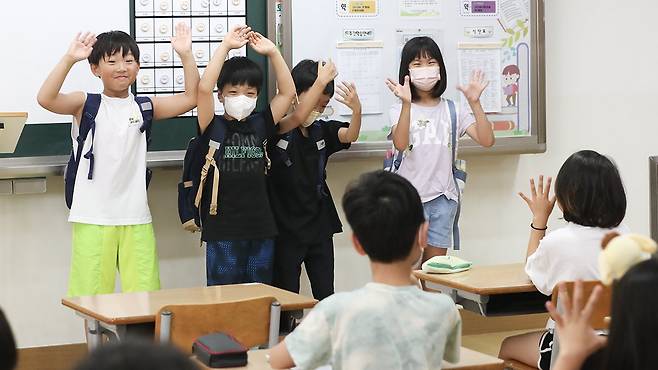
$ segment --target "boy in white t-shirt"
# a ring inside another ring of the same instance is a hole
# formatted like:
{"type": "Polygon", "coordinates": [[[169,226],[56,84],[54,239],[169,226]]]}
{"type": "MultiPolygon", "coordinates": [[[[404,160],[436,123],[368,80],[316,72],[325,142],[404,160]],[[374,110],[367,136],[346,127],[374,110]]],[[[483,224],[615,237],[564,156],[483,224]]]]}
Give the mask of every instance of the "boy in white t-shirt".
{"type": "Polygon", "coordinates": [[[196,96],[199,74],[191,50],[191,35],[188,27],[181,23],[176,26],[176,36],[172,37],[171,44],[180,57],[184,70],[185,92],[165,97],[151,97],[151,104],[138,104],[129,89],[135,81],[140,68],[138,45],[131,36],[121,31],[108,31],[97,36],[89,33],[76,36],[68,50],[46,79],[36,97],[40,105],[52,113],[73,115],[72,134],[74,151],[82,144],[84,157],[77,158],[78,165],[69,219],[73,224],[71,273],[69,279],[68,296],[94,295],[114,292],[116,270],[120,270],[122,290],[127,291],[146,291],[160,289],[159,272],[155,240],[146,191],[146,136],[142,126],[143,122],[142,109],[152,108],[154,120],[166,119],[190,111],[196,104],[196,96]],[[86,102],[92,97],[84,92],[60,93],[61,87],[69,71],[76,62],[88,59],[92,73],[103,82],[103,90],[95,119],[95,127],[84,142],[77,143],[78,131],[86,102]]]}
{"type": "Polygon", "coordinates": [[[294,366],[307,369],[330,364],[333,369],[440,369],[443,359],[452,362],[459,361],[461,320],[453,301],[446,295],[423,292],[410,281],[411,268],[420,258],[427,239],[427,224],[418,192],[409,181],[398,175],[382,171],[363,174],[346,192],[343,198],[343,207],[348,221],[353,231],[352,239],[357,253],[369,256],[374,281],[355,291],[334,294],[320,302],[293,332],[270,352],[270,365],[274,368],[288,368],[294,366]]]}

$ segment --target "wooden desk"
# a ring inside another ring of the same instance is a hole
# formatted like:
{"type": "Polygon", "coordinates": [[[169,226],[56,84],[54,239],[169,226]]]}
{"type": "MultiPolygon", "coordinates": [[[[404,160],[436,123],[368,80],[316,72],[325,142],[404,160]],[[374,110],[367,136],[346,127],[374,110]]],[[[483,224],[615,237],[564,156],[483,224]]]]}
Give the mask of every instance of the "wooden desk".
{"type": "Polygon", "coordinates": [[[115,339],[120,340],[127,336],[131,329],[136,333],[153,335],[155,317],[160,308],[166,305],[177,304],[203,304],[218,303],[265,296],[273,296],[281,304],[282,311],[311,308],[318,302],[314,299],[267,285],[258,283],[174,289],[135,293],[119,293],[80,297],[62,299],[62,304],[72,309],[86,320],[88,329],[87,337],[90,347],[100,344],[100,335],[108,332],[114,335],[115,339]]]}
{"type": "MultiPolygon", "coordinates": [[[[442,369],[457,370],[504,370],[504,361],[500,359],[481,353],[462,347],[460,356],[461,362],[454,364],[443,361],[442,369]]],[[[267,350],[248,351],[248,363],[247,367],[229,368],[226,370],[262,370],[271,369],[266,358],[267,350]]],[[[194,359],[202,370],[210,370],[211,368],[206,366],[194,359]]]]}
{"type": "Polygon", "coordinates": [[[426,282],[426,286],[450,295],[457,304],[461,304],[464,308],[484,316],[489,316],[540,313],[545,311],[544,303],[551,298],[539,293],[524,271],[524,264],[506,264],[508,265],[474,266],[468,271],[452,274],[431,274],[418,270],[413,272],[414,276],[426,282]]]}

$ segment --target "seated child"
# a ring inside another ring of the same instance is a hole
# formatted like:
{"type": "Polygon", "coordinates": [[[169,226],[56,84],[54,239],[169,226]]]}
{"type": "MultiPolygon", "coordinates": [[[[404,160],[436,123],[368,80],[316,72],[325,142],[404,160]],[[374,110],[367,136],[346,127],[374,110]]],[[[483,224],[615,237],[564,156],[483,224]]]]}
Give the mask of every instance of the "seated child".
{"type": "MultiPolygon", "coordinates": [[[[530,179],[531,189],[531,197],[520,194],[533,213],[530,236],[527,253],[526,272],[539,291],[548,296],[559,281],[600,280],[598,260],[601,249],[601,242],[605,235],[612,231],[625,234],[628,230],[622,223],[626,210],[626,197],[621,178],[617,169],[610,159],[594,151],[584,150],[575,153],[568,158],[562,166],[556,178],[554,197],[549,197],[551,178],[544,184],[543,176],[539,176],[539,183],[536,189],[534,179],[530,179]],[[567,225],[546,235],[547,223],[556,201],[562,212],[567,225]]],[[[549,320],[548,329],[506,338],[502,344],[499,356],[502,359],[513,359],[546,370],[550,368],[551,351],[553,338],[553,321],[549,320]]]]}
{"type": "Polygon", "coordinates": [[[343,198],[343,208],[353,232],[352,238],[355,250],[361,255],[367,255],[370,260],[373,282],[352,292],[337,293],[321,301],[291,334],[271,350],[270,365],[276,369],[289,367],[314,368],[324,365],[331,365],[333,369],[440,369],[443,359],[453,362],[459,361],[461,320],[455,305],[448,296],[424,292],[412,284],[409,278],[412,268],[422,256],[423,247],[427,244],[427,227],[419,194],[410,182],[398,175],[381,170],[363,175],[348,188],[343,198]]]}
{"type": "MultiPolygon", "coordinates": [[[[635,370],[654,369],[658,360],[658,353],[655,349],[658,344],[658,340],[655,334],[658,329],[658,317],[654,311],[658,301],[655,291],[658,284],[658,260],[653,258],[635,265],[618,281],[613,285],[611,315],[611,322],[606,346],[605,338],[596,334],[589,325],[589,319],[601,293],[601,289],[595,289],[586,304],[578,283],[575,286],[573,299],[565,302],[563,311],[560,315],[553,304],[547,302],[547,307],[559,330],[560,350],[554,370],[574,370],[581,369],[587,358],[598,350],[603,353],[604,369],[616,369],[635,370]]],[[[562,290],[559,295],[566,294],[566,290],[562,290]]]]}

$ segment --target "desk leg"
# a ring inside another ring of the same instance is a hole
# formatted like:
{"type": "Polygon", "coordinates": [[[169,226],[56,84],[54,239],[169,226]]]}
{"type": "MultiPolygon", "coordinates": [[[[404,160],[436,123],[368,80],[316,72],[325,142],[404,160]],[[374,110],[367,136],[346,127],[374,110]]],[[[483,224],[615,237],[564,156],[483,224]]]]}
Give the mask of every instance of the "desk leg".
{"type": "Polygon", "coordinates": [[[281,306],[279,302],[275,301],[271,303],[270,319],[269,336],[268,347],[271,348],[278,344],[280,323],[281,311],[281,306]]]}
{"type": "Polygon", "coordinates": [[[85,319],[85,325],[88,348],[91,351],[99,347],[102,341],[102,336],[100,324],[98,320],[90,319],[85,319]]]}

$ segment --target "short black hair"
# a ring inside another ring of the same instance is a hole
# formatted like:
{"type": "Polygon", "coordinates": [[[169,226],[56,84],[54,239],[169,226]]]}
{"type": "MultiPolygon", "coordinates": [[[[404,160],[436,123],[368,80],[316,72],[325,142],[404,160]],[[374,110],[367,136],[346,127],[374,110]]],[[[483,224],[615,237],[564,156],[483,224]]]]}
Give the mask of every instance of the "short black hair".
{"type": "MultiPolygon", "coordinates": [[[[415,37],[409,40],[404,46],[401,53],[401,60],[399,70],[399,83],[404,84],[405,76],[409,76],[409,64],[416,58],[427,56],[436,59],[439,65],[440,71],[440,79],[430,92],[432,97],[437,98],[441,96],[445,91],[447,87],[447,76],[446,67],[439,47],[433,39],[429,37],[423,36],[421,37],[415,37]]],[[[411,88],[412,100],[418,99],[418,93],[412,83],[411,88]]]]}
{"type": "MultiPolygon", "coordinates": [[[[292,69],[291,74],[295,84],[297,96],[311,88],[317,78],[318,64],[320,62],[307,59],[301,61],[292,69]]],[[[333,80],[324,87],[323,94],[330,96],[330,97],[334,95],[334,82],[333,80]]]]}
{"type": "Polygon", "coordinates": [[[258,64],[246,57],[236,56],[225,61],[219,75],[217,83],[217,87],[221,91],[225,85],[229,84],[234,85],[241,85],[245,84],[251,87],[255,87],[259,93],[263,83],[263,73],[258,64]]]}
{"type": "Polygon", "coordinates": [[[582,150],[571,155],[564,163],[560,169],[555,182],[555,194],[563,212],[564,220],[585,226],[604,228],[618,227],[625,217],[627,202],[624,187],[619,173],[616,167],[610,159],[592,150],[582,150]]]}
{"type": "Polygon", "coordinates": [[[606,369],[618,369],[639,370],[655,368],[658,358],[658,353],[655,349],[658,345],[658,316],[655,311],[658,306],[658,296],[655,291],[658,284],[658,261],[655,257],[637,264],[627,271],[622,278],[613,285],[611,312],[611,322],[606,353],[606,369]]]}
{"type": "Polygon", "coordinates": [[[124,57],[130,53],[134,56],[136,62],[139,64],[140,58],[140,53],[138,45],[130,35],[122,31],[108,31],[97,36],[97,42],[92,46],[92,51],[88,58],[89,63],[93,65],[98,65],[101,59],[108,57],[120,51],[124,57]]]}
{"type": "Polygon", "coordinates": [[[132,340],[132,341],[104,345],[90,353],[75,369],[78,370],[199,370],[198,366],[187,356],[174,347],[159,345],[152,342],[132,340]]]}
{"type": "Polygon", "coordinates": [[[357,180],[348,186],[342,200],[345,215],[356,237],[371,260],[378,262],[389,263],[403,260],[409,256],[414,246],[419,227],[425,222],[423,209],[420,197],[417,191],[409,181],[399,175],[380,170],[361,175],[357,180]]]}
{"type": "Polygon", "coordinates": [[[10,325],[3,312],[0,308],[0,370],[12,370],[16,366],[17,360],[17,351],[15,342],[10,325]]]}

